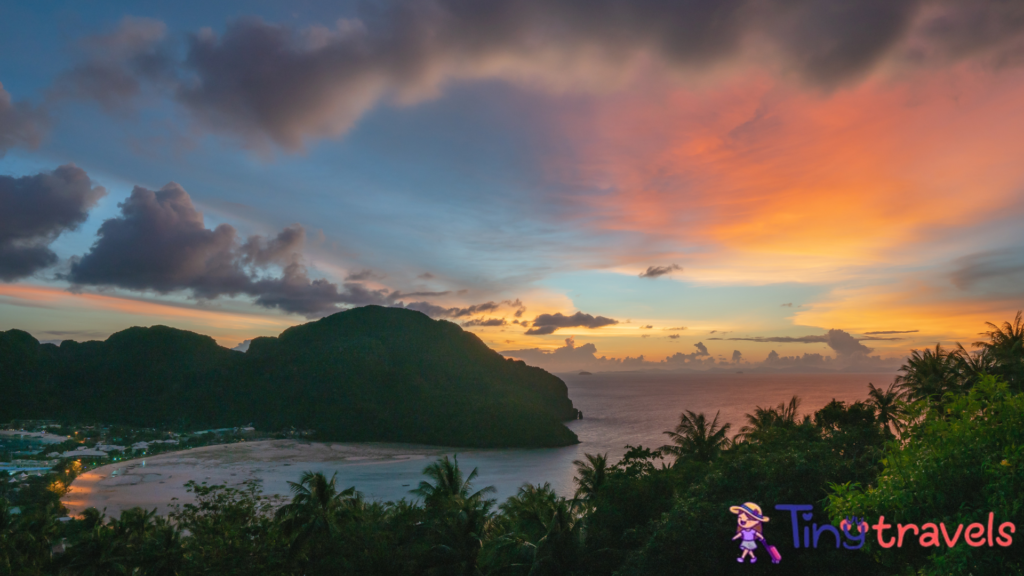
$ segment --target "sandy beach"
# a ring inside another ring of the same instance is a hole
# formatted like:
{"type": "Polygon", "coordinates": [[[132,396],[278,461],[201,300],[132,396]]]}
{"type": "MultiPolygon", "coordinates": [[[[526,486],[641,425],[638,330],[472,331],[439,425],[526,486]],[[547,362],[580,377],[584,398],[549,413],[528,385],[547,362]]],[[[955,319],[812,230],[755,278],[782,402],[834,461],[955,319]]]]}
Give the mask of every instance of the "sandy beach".
{"type": "Polygon", "coordinates": [[[193,495],[186,491],[185,485],[189,480],[214,485],[239,486],[250,480],[259,481],[266,496],[287,495],[289,491],[288,481],[297,481],[303,470],[321,470],[342,467],[410,463],[434,457],[443,452],[443,448],[379,443],[336,444],[286,440],[269,440],[210,446],[106,465],[84,473],[74,481],[69,492],[62,500],[72,515],[77,515],[90,506],[105,511],[108,516],[118,517],[123,510],[138,506],[148,509],[156,508],[159,514],[166,514],[173,503],[193,502],[193,495]]]}

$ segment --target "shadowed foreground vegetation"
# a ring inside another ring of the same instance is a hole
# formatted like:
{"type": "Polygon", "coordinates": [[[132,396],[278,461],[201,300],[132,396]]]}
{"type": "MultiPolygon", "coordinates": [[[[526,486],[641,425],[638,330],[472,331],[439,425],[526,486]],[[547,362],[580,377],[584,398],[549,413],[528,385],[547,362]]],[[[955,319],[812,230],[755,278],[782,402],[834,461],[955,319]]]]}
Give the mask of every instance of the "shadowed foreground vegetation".
{"type": "Polygon", "coordinates": [[[548,485],[526,485],[500,505],[474,484],[476,469],[466,474],[455,459],[442,458],[424,469],[425,478],[406,501],[375,502],[321,474],[306,473],[294,483],[290,503],[276,507],[251,484],[246,489],[191,485],[198,499],[165,518],[134,508],[111,520],[90,509],[81,520],[56,522],[59,491],[44,491],[15,518],[0,499],[0,574],[205,574],[630,575],[653,574],[959,575],[1020,574],[1024,565],[1024,542],[1005,547],[944,546],[923,549],[913,537],[901,548],[881,549],[871,531],[862,550],[835,549],[828,538],[816,549],[794,549],[788,513],[774,510],[774,504],[811,504],[816,523],[837,525],[848,516],[910,523],[943,522],[948,526],[984,521],[991,510],[998,518],[1024,528],[1024,396],[1021,392],[1024,332],[1019,318],[991,330],[976,352],[937,349],[913,353],[893,386],[869,388],[866,400],[849,404],[835,400],[813,412],[803,412],[798,397],[773,407],[754,407],[734,438],[731,424],[686,410],[663,448],[630,447],[622,460],[610,464],[605,455],[590,454],[576,462],[576,492],[572,499],[556,495],[548,485]],[[736,563],[735,518],[728,508],[749,501],[760,504],[771,518],[764,535],[782,553],[782,564],[773,567],[762,549],[758,565],[736,563]]]}

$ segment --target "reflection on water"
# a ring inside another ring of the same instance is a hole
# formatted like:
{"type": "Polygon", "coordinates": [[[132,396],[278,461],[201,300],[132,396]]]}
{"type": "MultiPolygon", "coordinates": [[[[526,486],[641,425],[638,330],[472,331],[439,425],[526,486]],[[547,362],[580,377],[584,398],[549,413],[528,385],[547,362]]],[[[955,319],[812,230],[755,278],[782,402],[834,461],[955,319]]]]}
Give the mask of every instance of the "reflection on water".
{"type": "MultiPolygon", "coordinates": [[[[720,422],[732,423],[732,435],[744,424],[744,416],[757,405],[766,406],[786,401],[795,393],[803,399],[801,414],[812,413],[834,398],[850,402],[865,399],[869,381],[877,386],[890,383],[894,374],[692,374],[676,375],[611,373],[588,376],[563,375],[574,403],[584,414],[584,419],[567,424],[580,436],[581,444],[564,448],[519,450],[457,450],[460,465],[467,474],[475,466],[480,474],[475,486],[495,485],[499,501],[513,494],[524,482],[537,483],[550,482],[559,494],[572,496],[573,461],[582,458],[584,453],[608,453],[611,463],[621,458],[626,444],[657,447],[665,443],[663,432],[674,427],[682,410],[704,412],[710,417],[720,411],[720,422]]],[[[420,472],[430,460],[421,456],[408,460],[365,463],[295,463],[293,470],[311,470],[338,473],[339,483],[346,487],[354,485],[369,497],[390,500],[407,497],[423,478],[420,472]]],[[[266,477],[263,488],[269,493],[288,493],[287,481],[296,478],[266,477]]]]}

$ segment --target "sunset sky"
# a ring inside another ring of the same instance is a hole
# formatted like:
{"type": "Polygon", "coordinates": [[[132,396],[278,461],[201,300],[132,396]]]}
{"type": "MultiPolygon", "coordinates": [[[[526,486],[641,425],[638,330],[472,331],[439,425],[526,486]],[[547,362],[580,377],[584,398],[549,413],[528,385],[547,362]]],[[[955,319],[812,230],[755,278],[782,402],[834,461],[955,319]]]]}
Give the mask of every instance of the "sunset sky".
{"type": "Polygon", "coordinates": [[[412,308],[465,326],[492,347],[538,363],[559,353],[707,364],[709,360],[763,362],[773,349],[780,356],[822,355],[864,362],[898,361],[913,348],[975,342],[986,321],[1003,322],[1024,305],[1024,5],[1008,2],[558,0],[339,2],[183,2],[9,2],[0,12],[0,328],[20,328],[45,341],[102,339],[129,326],[163,324],[208,334],[227,347],[350,307],[371,304],[412,308]]]}

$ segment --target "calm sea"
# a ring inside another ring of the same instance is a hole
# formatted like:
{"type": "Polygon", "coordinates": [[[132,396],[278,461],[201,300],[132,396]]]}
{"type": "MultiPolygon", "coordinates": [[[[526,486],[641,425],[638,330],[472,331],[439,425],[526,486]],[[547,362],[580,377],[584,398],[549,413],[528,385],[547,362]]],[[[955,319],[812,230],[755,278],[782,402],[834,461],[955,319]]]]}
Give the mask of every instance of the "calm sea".
{"type": "MultiPolygon", "coordinates": [[[[513,494],[524,483],[550,483],[560,494],[571,496],[573,489],[573,461],[588,453],[607,453],[613,463],[625,452],[625,445],[657,447],[667,443],[664,431],[673,429],[683,409],[706,413],[710,418],[720,411],[719,423],[732,423],[732,435],[745,423],[744,415],[758,406],[774,406],[797,395],[802,399],[801,414],[812,413],[834,398],[848,402],[866,399],[869,381],[880,387],[891,382],[895,374],[698,374],[604,373],[592,375],[559,375],[566,381],[572,401],[584,413],[584,419],[569,424],[582,441],[580,445],[554,449],[508,450],[455,450],[463,470],[479,469],[478,487],[493,485],[497,490],[496,497],[502,500],[513,494]]],[[[401,498],[422,479],[421,471],[426,461],[334,465],[322,469],[338,473],[340,483],[346,487],[353,485],[370,497],[391,500],[401,498]]]]}

